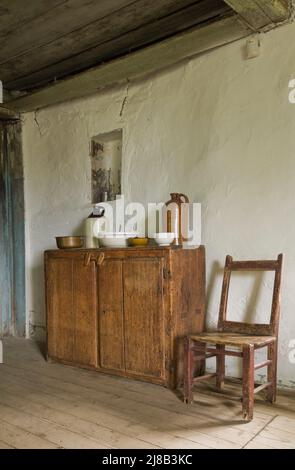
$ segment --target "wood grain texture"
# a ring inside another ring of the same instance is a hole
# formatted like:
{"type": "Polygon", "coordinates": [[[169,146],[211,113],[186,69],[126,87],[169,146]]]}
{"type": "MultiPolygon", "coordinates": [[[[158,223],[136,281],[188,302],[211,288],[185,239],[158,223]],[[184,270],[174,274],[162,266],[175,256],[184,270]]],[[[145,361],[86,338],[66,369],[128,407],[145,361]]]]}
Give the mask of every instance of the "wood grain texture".
{"type": "Polygon", "coordinates": [[[78,70],[84,70],[88,67],[93,66],[179,32],[222,14],[230,10],[221,0],[159,0],[155,3],[148,0],[102,0],[98,2],[93,0],[68,0],[36,17],[29,22],[2,37],[2,47],[0,53],[0,74],[7,88],[12,89],[34,88],[43,82],[49,82],[78,70]]]}
{"type": "MultiPolygon", "coordinates": [[[[74,32],[78,35],[78,31],[87,25],[98,22],[103,18],[107,18],[115,12],[119,12],[122,8],[130,5],[131,0],[83,0],[61,0],[46,2],[44,6],[45,11],[38,10],[38,4],[43,2],[31,2],[27,4],[26,11],[29,17],[21,24],[7,32],[9,26],[5,20],[5,15],[1,17],[0,26],[1,43],[0,60],[0,64],[8,62],[12,59],[15,59],[24,54],[35,54],[35,61],[40,49],[45,46],[53,52],[54,41],[58,42],[60,48],[64,46],[66,37],[74,32]]],[[[14,10],[13,14],[19,13],[14,10]]],[[[9,1],[10,4],[16,3],[9,1]]],[[[14,5],[9,8],[12,10],[14,5]]],[[[99,30],[96,34],[100,34],[99,30]]]]}
{"type": "Polygon", "coordinates": [[[242,378],[243,396],[242,402],[243,418],[246,420],[253,420],[254,396],[254,349],[253,345],[248,345],[243,348],[243,380],[242,378]]]}
{"type": "Polygon", "coordinates": [[[101,371],[163,384],[173,388],[177,385],[176,370],[180,376],[178,381],[182,382],[182,368],[178,369],[177,364],[182,361],[183,354],[177,349],[184,335],[196,331],[202,331],[204,324],[205,286],[205,253],[203,247],[188,250],[156,247],[144,248],[82,250],[54,250],[45,253],[48,338],[48,353],[49,357],[66,363],[95,368],[101,371]],[[95,343],[97,344],[98,362],[94,360],[95,343]],[[95,260],[103,257],[103,261],[99,265],[95,260]]]}
{"type": "Polygon", "coordinates": [[[122,266],[122,259],[111,259],[106,261],[99,267],[98,272],[99,326],[98,336],[99,352],[99,366],[106,369],[113,370],[111,369],[125,371],[124,348],[124,327],[123,304],[122,266]]]}
{"type": "MultiPolygon", "coordinates": [[[[205,254],[205,248],[201,247],[197,250],[186,250],[171,252],[171,292],[172,324],[174,332],[173,336],[174,340],[171,346],[173,351],[174,363],[177,367],[173,372],[175,375],[176,387],[180,387],[183,379],[183,363],[184,359],[183,344],[183,338],[190,333],[199,333],[204,331],[205,323],[205,299],[206,277],[205,254]]],[[[196,374],[204,368],[204,362],[201,361],[195,368],[194,374],[196,374]]]]}
{"type": "Polygon", "coordinates": [[[239,346],[243,347],[245,345],[251,345],[255,346],[266,345],[273,342],[276,338],[273,336],[261,336],[255,335],[249,336],[236,333],[228,334],[230,333],[203,333],[205,334],[193,335],[191,336],[195,341],[225,345],[227,344],[233,346],[239,346]]]}
{"type": "Polygon", "coordinates": [[[7,148],[8,142],[7,127],[0,122],[0,260],[1,258],[0,273],[1,297],[0,296],[1,317],[1,321],[0,325],[1,329],[1,335],[6,335],[11,333],[12,319],[12,299],[11,292],[12,258],[11,235],[11,225],[10,221],[11,217],[11,194],[9,182],[9,161],[7,148]]]}
{"type": "Polygon", "coordinates": [[[273,404],[276,402],[277,394],[277,363],[278,357],[277,359],[278,351],[278,345],[277,341],[268,346],[268,351],[267,355],[268,359],[267,372],[267,379],[270,384],[267,391],[267,398],[269,402],[273,404]]]}
{"type": "Polygon", "coordinates": [[[216,349],[218,353],[216,356],[216,386],[217,390],[221,391],[222,390],[224,386],[225,374],[225,345],[216,344],[216,349]]]}
{"type": "Polygon", "coordinates": [[[83,257],[73,263],[73,284],[72,288],[73,298],[73,311],[74,333],[74,342],[73,359],[75,363],[93,366],[97,366],[97,337],[93,333],[97,328],[97,302],[96,271],[95,266],[92,262],[89,266],[85,266],[83,257]]]}
{"type": "Polygon", "coordinates": [[[117,85],[136,78],[140,78],[148,74],[162,69],[194,55],[234,41],[250,35],[252,31],[240,22],[235,16],[212,22],[206,23],[147,47],[75,75],[71,77],[29,94],[7,101],[6,106],[12,109],[20,111],[28,111],[67,100],[89,95],[107,87],[117,85]]]}
{"type": "Polygon", "coordinates": [[[13,312],[12,321],[12,333],[18,336],[25,336],[26,324],[26,309],[25,305],[26,299],[25,248],[25,211],[24,188],[23,151],[22,150],[22,127],[20,121],[10,121],[7,123],[8,137],[8,146],[9,172],[11,199],[10,204],[11,216],[10,221],[11,225],[10,229],[10,233],[12,245],[12,271],[11,275],[12,283],[13,312]]]}
{"type": "MultiPolygon", "coordinates": [[[[0,404],[5,413],[5,421],[0,422],[0,447],[35,448],[51,448],[57,446],[55,438],[60,439],[61,445],[67,448],[78,448],[96,445],[98,447],[127,449],[142,448],[168,448],[172,449],[199,448],[245,448],[257,447],[294,448],[295,422],[295,403],[294,392],[279,392],[277,405],[270,406],[256,396],[255,415],[252,422],[246,423],[240,421],[240,404],[235,402],[229,403],[227,397],[213,396],[205,383],[198,386],[199,391],[194,405],[188,408],[170,390],[150,384],[111,376],[54,363],[47,364],[36,343],[22,339],[8,338],[4,340],[5,362],[1,368],[0,395],[0,404]],[[37,429],[38,422],[42,422],[42,428],[37,429]],[[8,420],[13,424],[6,424],[8,420]]],[[[230,390],[237,392],[237,386],[233,383],[227,383],[230,390]]]]}
{"type": "Polygon", "coordinates": [[[21,118],[19,117],[21,116],[17,113],[16,113],[8,108],[1,106],[0,107],[0,120],[7,121],[17,119],[21,118]]]}
{"type": "Polygon", "coordinates": [[[47,14],[50,10],[54,9],[59,5],[65,3],[65,0],[49,0],[40,0],[32,2],[24,8],[24,4],[23,0],[1,0],[0,11],[0,33],[1,41],[8,34],[10,34],[14,31],[27,25],[32,21],[42,18],[42,16],[47,14]]]}
{"type": "Polygon", "coordinates": [[[225,2],[245,20],[256,32],[274,23],[285,21],[291,17],[291,0],[225,0],[225,2]]]}
{"type": "Polygon", "coordinates": [[[124,319],[125,341],[125,358],[126,372],[130,372],[149,377],[154,377],[165,379],[166,372],[165,367],[165,326],[166,318],[164,309],[163,294],[163,263],[162,259],[157,259],[133,258],[124,262],[123,283],[124,281],[124,319]]]}
{"type": "Polygon", "coordinates": [[[48,356],[52,358],[59,358],[66,361],[73,361],[74,351],[74,328],[73,305],[73,260],[55,259],[48,260],[47,257],[46,263],[47,319],[47,340],[48,356]]]}
{"type": "Polygon", "coordinates": [[[49,258],[45,255],[46,279],[47,319],[47,327],[48,357],[55,359],[59,359],[68,362],[73,362],[81,365],[96,366],[97,362],[97,339],[94,333],[97,328],[97,315],[96,276],[94,265],[85,266],[83,256],[77,259],[49,258]]]}
{"type": "Polygon", "coordinates": [[[13,334],[21,336],[25,335],[26,316],[25,307],[25,266],[24,201],[23,161],[21,139],[21,122],[8,120],[4,122],[0,120],[0,257],[1,261],[0,266],[0,283],[1,287],[0,304],[1,319],[0,326],[0,334],[13,334]]]}
{"type": "Polygon", "coordinates": [[[257,3],[267,16],[274,22],[282,22],[291,17],[292,4],[290,0],[256,0],[257,3]]]}
{"type": "Polygon", "coordinates": [[[136,10],[133,4],[127,9],[120,10],[110,18],[106,16],[98,22],[92,23],[88,26],[89,31],[75,31],[70,35],[66,36],[52,44],[42,46],[38,52],[38,62],[35,49],[18,57],[17,66],[13,60],[9,59],[1,65],[4,75],[2,77],[8,89],[28,89],[39,87],[49,82],[51,77],[58,79],[74,73],[110,60],[149,45],[185,30],[225,12],[226,10],[224,3],[215,0],[203,1],[187,5],[191,0],[177,2],[184,6],[179,10],[174,11],[177,6],[175,0],[167,0],[163,11],[164,4],[154,2],[153,9],[149,8],[150,0],[141,0],[136,3],[136,10]],[[69,57],[68,50],[77,50],[69,57]],[[165,9],[170,5],[169,12],[165,9]],[[165,10],[167,16],[163,16],[165,10]],[[152,19],[156,16],[156,22],[152,19]],[[131,29],[129,23],[133,23],[131,29]]]}
{"type": "MultiPolygon", "coordinates": [[[[205,358],[216,355],[216,384],[218,392],[222,389],[224,380],[225,366],[224,361],[226,356],[241,355],[228,350],[224,346],[239,347],[242,351],[241,356],[243,360],[243,394],[242,398],[243,406],[243,418],[247,420],[253,420],[254,394],[266,388],[268,401],[274,403],[276,398],[277,378],[277,350],[280,310],[280,298],[283,255],[279,254],[277,260],[265,261],[233,261],[232,257],[228,255],[225,263],[218,324],[218,332],[196,334],[188,336],[185,341],[186,364],[191,363],[190,355],[194,352],[199,356],[203,353],[205,358]],[[229,291],[231,271],[245,271],[251,270],[256,271],[262,270],[275,272],[273,291],[270,324],[263,324],[227,321],[227,304],[229,291]],[[266,366],[268,367],[268,382],[254,389],[254,371],[266,366]],[[268,361],[254,365],[254,355],[255,349],[268,347],[268,361]],[[208,348],[206,344],[215,344],[216,348],[208,348]],[[199,345],[204,343],[204,349],[199,345]]],[[[192,386],[189,375],[185,379],[185,401],[189,402],[192,392],[192,386]]],[[[191,374],[190,369],[195,366],[186,367],[185,374],[191,374]]],[[[206,379],[206,375],[202,377],[197,377],[194,381],[206,379]]]]}
{"type": "Polygon", "coordinates": [[[224,271],[222,289],[221,294],[221,298],[219,312],[218,325],[218,329],[222,329],[224,321],[226,321],[226,317],[228,301],[229,289],[231,274],[230,265],[232,262],[232,257],[228,255],[226,258],[224,271]]]}

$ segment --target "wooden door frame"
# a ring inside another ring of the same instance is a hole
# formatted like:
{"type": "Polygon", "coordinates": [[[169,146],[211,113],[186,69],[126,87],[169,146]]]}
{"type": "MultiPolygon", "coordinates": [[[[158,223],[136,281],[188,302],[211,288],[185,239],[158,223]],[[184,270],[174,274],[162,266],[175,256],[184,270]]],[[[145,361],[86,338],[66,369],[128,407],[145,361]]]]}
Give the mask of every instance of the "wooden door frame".
{"type": "Polygon", "coordinates": [[[24,187],[21,130],[21,124],[19,120],[0,120],[0,261],[0,335],[6,335],[25,336],[26,330],[25,274],[25,234],[24,211],[24,187]]]}

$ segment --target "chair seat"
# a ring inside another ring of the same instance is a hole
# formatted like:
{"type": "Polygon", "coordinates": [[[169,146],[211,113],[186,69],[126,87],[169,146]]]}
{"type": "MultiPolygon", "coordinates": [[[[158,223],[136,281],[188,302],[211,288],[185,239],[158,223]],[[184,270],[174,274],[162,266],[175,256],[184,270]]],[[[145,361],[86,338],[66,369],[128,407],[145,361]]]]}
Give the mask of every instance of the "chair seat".
{"type": "Polygon", "coordinates": [[[227,345],[241,347],[250,345],[257,346],[261,346],[269,344],[276,341],[276,337],[272,336],[261,336],[245,335],[237,333],[231,333],[216,332],[212,333],[203,333],[195,335],[190,335],[190,338],[193,340],[204,343],[210,343],[223,345],[227,345]]]}

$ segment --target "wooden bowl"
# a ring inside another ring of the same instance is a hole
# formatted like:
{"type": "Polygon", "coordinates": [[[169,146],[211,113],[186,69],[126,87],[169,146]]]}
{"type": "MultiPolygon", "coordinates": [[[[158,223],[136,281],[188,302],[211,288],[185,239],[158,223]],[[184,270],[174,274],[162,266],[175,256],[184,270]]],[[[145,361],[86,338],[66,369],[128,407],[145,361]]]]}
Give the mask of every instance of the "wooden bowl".
{"type": "Polygon", "coordinates": [[[129,239],[129,244],[132,246],[147,246],[149,241],[149,239],[147,238],[143,238],[135,237],[137,238],[133,238],[129,239]]]}
{"type": "Polygon", "coordinates": [[[84,238],[81,236],[64,236],[62,237],[56,237],[56,241],[58,249],[67,249],[82,248],[84,244],[84,238]]]}

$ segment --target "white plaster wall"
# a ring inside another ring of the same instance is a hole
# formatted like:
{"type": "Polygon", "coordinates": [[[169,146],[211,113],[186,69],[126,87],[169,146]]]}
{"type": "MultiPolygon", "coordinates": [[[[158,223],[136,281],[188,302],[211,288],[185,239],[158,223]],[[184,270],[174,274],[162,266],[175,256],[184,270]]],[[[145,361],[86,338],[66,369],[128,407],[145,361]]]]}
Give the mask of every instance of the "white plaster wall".
{"type": "MultiPolygon", "coordinates": [[[[24,116],[24,145],[27,251],[27,301],[28,319],[38,334],[44,325],[43,250],[55,247],[54,236],[81,232],[80,224],[88,214],[91,195],[89,145],[92,136],[119,128],[123,128],[123,190],[127,199],[142,202],[167,200],[171,191],[183,192],[203,205],[203,241],[207,250],[208,308],[208,324],[213,327],[217,318],[221,284],[221,270],[226,253],[240,259],[257,258],[275,258],[279,252],[285,253],[280,338],[279,377],[284,385],[295,385],[295,365],[289,362],[289,341],[295,337],[295,162],[294,154],[295,106],[288,102],[288,81],[295,76],[295,24],[271,32],[264,36],[262,54],[258,59],[246,61],[243,56],[244,41],[221,48],[137,83],[131,83],[122,117],[120,111],[126,92],[126,87],[111,90],[93,97],[56,106],[24,116]]],[[[255,298],[247,296],[242,288],[255,282],[249,278],[245,286],[241,281],[236,283],[232,312],[233,317],[240,316],[248,300],[254,304],[255,298]]],[[[264,279],[265,295],[270,295],[270,281],[264,279]]]]}

